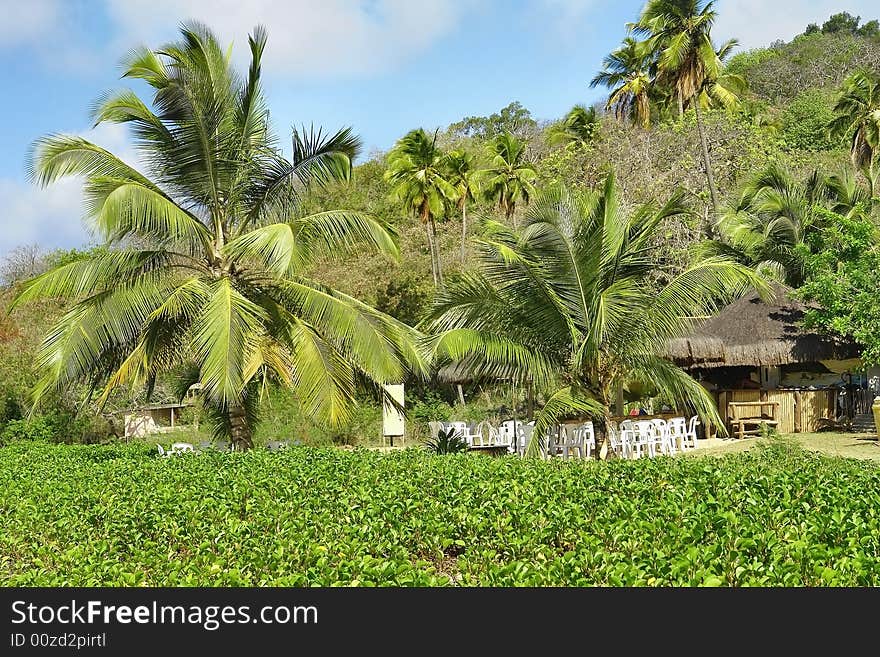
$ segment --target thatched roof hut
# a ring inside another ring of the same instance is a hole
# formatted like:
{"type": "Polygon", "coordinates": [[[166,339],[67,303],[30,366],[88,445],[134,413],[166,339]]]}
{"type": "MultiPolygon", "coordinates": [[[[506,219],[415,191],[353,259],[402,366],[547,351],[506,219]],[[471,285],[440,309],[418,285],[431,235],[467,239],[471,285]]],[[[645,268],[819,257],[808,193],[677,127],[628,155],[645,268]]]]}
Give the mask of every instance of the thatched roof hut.
{"type": "Polygon", "coordinates": [[[691,335],[669,341],[666,356],[680,366],[687,368],[707,368],[737,366],[771,366],[859,358],[859,349],[855,344],[804,329],[801,324],[804,317],[805,305],[791,297],[788,289],[781,285],[774,285],[775,299],[766,303],[754,292],[723,308],[718,314],[702,323],[691,335]]]}

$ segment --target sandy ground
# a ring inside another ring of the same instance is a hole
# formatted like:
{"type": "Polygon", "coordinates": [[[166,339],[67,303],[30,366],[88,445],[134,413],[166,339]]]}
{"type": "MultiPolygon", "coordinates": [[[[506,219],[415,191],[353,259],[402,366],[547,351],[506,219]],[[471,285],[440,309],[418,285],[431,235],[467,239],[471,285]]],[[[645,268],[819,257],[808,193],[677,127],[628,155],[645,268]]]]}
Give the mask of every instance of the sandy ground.
{"type": "MultiPolygon", "coordinates": [[[[791,434],[787,436],[806,449],[819,452],[827,455],[876,460],[880,461],[880,445],[876,434],[862,433],[849,433],[824,432],[818,433],[791,434]]],[[[698,441],[698,449],[688,453],[694,456],[721,455],[748,450],[761,442],[762,438],[726,439],[713,438],[698,441]]]]}
{"type": "MultiPolygon", "coordinates": [[[[790,434],[786,437],[793,439],[804,448],[832,456],[867,459],[880,461],[880,445],[877,435],[866,433],[848,433],[825,432],[819,433],[790,434]]],[[[726,439],[710,438],[698,440],[697,449],[685,453],[687,457],[718,456],[745,451],[761,443],[763,438],[726,439]]],[[[419,444],[414,441],[407,441],[404,446],[397,441],[394,446],[376,447],[369,448],[379,451],[392,451],[419,444]]]]}

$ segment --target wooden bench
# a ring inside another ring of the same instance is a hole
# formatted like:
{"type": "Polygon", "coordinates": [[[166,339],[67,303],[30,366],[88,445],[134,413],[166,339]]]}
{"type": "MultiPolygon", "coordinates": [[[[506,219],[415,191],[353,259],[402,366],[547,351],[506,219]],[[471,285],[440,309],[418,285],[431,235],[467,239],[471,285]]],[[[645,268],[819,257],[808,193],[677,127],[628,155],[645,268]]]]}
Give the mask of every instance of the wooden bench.
{"type": "Polygon", "coordinates": [[[730,401],[728,405],[728,422],[730,426],[732,436],[738,439],[760,435],[762,424],[771,427],[776,427],[779,423],[777,416],[777,410],[780,404],[778,401],[760,401],[736,402],[730,401]],[[770,411],[767,413],[763,412],[766,407],[770,411]]]}

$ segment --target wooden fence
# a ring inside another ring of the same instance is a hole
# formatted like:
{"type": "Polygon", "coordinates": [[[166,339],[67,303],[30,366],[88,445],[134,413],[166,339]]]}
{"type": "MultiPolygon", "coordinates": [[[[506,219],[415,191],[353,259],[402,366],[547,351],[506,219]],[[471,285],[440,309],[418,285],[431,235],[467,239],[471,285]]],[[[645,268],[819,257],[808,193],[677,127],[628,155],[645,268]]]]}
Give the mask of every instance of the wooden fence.
{"type": "Polygon", "coordinates": [[[771,401],[778,402],[777,413],[778,427],[779,433],[790,433],[813,432],[819,429],[822,419],[833,419],[835,414],[835,402],[837,393],[836,389],[814,390],[765,390],[750,389],[746,390],[719,390],[715,395],[721,417],[726,420],[729,416],[728,402],[761,401],[771,401]]]}

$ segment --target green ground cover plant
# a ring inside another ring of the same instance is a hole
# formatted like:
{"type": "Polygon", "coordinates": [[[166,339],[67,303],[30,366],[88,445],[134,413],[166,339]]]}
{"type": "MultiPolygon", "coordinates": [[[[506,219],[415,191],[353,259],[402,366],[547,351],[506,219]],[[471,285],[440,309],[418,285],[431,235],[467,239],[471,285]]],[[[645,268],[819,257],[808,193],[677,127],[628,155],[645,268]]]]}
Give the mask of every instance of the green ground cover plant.
{"type": "Polygon", "coordinates": [[[661,458],[636,461],[562,462],[460,454],[434,456],[419,448],[384,454],[373,451],[292,447],[285,452],[217,453],[161,458],[145,445],[66,445],[14,443],[0,449],[0,586],[71,585],[279,585],[582,585],[695,586],[699,585],[870,586],[880,585],[880,470],[874,462],[814,455],[780,439],[762,439],[762,447],[719,458],[661,458]]]}

